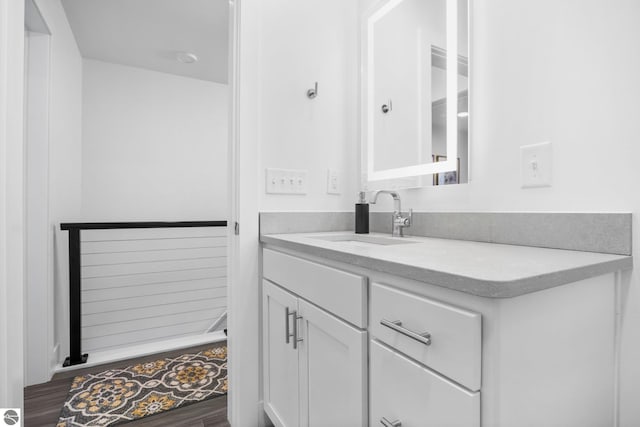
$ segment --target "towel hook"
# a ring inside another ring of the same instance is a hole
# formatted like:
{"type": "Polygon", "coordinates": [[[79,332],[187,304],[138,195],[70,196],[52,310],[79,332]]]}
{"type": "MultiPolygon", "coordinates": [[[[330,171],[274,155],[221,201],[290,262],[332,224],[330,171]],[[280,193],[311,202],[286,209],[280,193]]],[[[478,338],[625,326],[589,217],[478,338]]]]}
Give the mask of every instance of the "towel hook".
{"type": "Polygon", "coordinates": [[[391,98],[388,102],[388,104],[383,104],[381,108],[381,111],[384,113],[382,114],[387,114],[388,112],[392,110],[392,102],[391,98]]]}
{"type": "Polygon", "coordinates": [[[318,82],[315,82],[315,84],[314,88],[308,90],[307,92],[307,96],[309,99],[313,99],[317,96],[318,92],[318,82]]]}

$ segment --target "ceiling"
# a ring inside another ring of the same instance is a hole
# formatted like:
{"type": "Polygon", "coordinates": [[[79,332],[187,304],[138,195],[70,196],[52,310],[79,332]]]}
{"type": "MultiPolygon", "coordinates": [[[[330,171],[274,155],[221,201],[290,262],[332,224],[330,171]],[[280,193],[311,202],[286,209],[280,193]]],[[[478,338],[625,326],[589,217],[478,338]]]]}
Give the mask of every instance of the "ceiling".
{"type": "Polygon", "coordinates": [[[221,83],[227,83],[228,31],[228,0],[62,0],[65,11],[83,57],[221,83]],[[185,64],[178,61],[176,56],[183,51],[195,54],[199,60],[195,63],[185,64]]]}

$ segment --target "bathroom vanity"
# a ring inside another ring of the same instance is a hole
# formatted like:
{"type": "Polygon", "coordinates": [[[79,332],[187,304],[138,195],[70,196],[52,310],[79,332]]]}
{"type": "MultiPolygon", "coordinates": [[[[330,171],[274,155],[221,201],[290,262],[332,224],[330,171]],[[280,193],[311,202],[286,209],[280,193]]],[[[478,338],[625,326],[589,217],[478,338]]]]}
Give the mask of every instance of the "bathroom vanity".
{"type": "Polygon", "coordinates": [[[504,426],[597,426],[614,425],[616,379],[616,300],[620,271],[632,268],[631,256],[423,237],[392,238],[385,234],[358,235],[347,232],[262,234],[263,354],[264,410],[276,426],[504,426]]]}

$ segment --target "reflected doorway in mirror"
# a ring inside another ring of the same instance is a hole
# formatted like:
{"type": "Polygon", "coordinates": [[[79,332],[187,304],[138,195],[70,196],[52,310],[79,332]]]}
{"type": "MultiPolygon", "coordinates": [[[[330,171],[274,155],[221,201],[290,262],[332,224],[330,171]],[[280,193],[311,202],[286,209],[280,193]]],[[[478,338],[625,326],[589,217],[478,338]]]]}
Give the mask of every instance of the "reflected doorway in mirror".
{"type": "MultiPolygon", "coordinates": [[[[433,186],[440,185],[460,184],[460,158],[457,158],[457,170],[435,174],[433,176],[433,186]]],[[[446,161],[447,156],[437,155],[433,155],[433,161],[435,162],[446,161]]]]}

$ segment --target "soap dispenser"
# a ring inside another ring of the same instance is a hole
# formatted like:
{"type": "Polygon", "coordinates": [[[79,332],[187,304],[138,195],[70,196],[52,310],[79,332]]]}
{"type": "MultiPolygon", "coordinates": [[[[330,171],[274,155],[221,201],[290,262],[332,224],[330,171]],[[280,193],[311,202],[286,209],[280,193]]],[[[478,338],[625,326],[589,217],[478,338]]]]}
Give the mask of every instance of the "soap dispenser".
{"type": "Polygon", "coordinates": [[[366,200],[366,194],[362,190],[359,194],[359,199],[355,206],[355,234],[369,234],[369,205],[366,200]]]}

